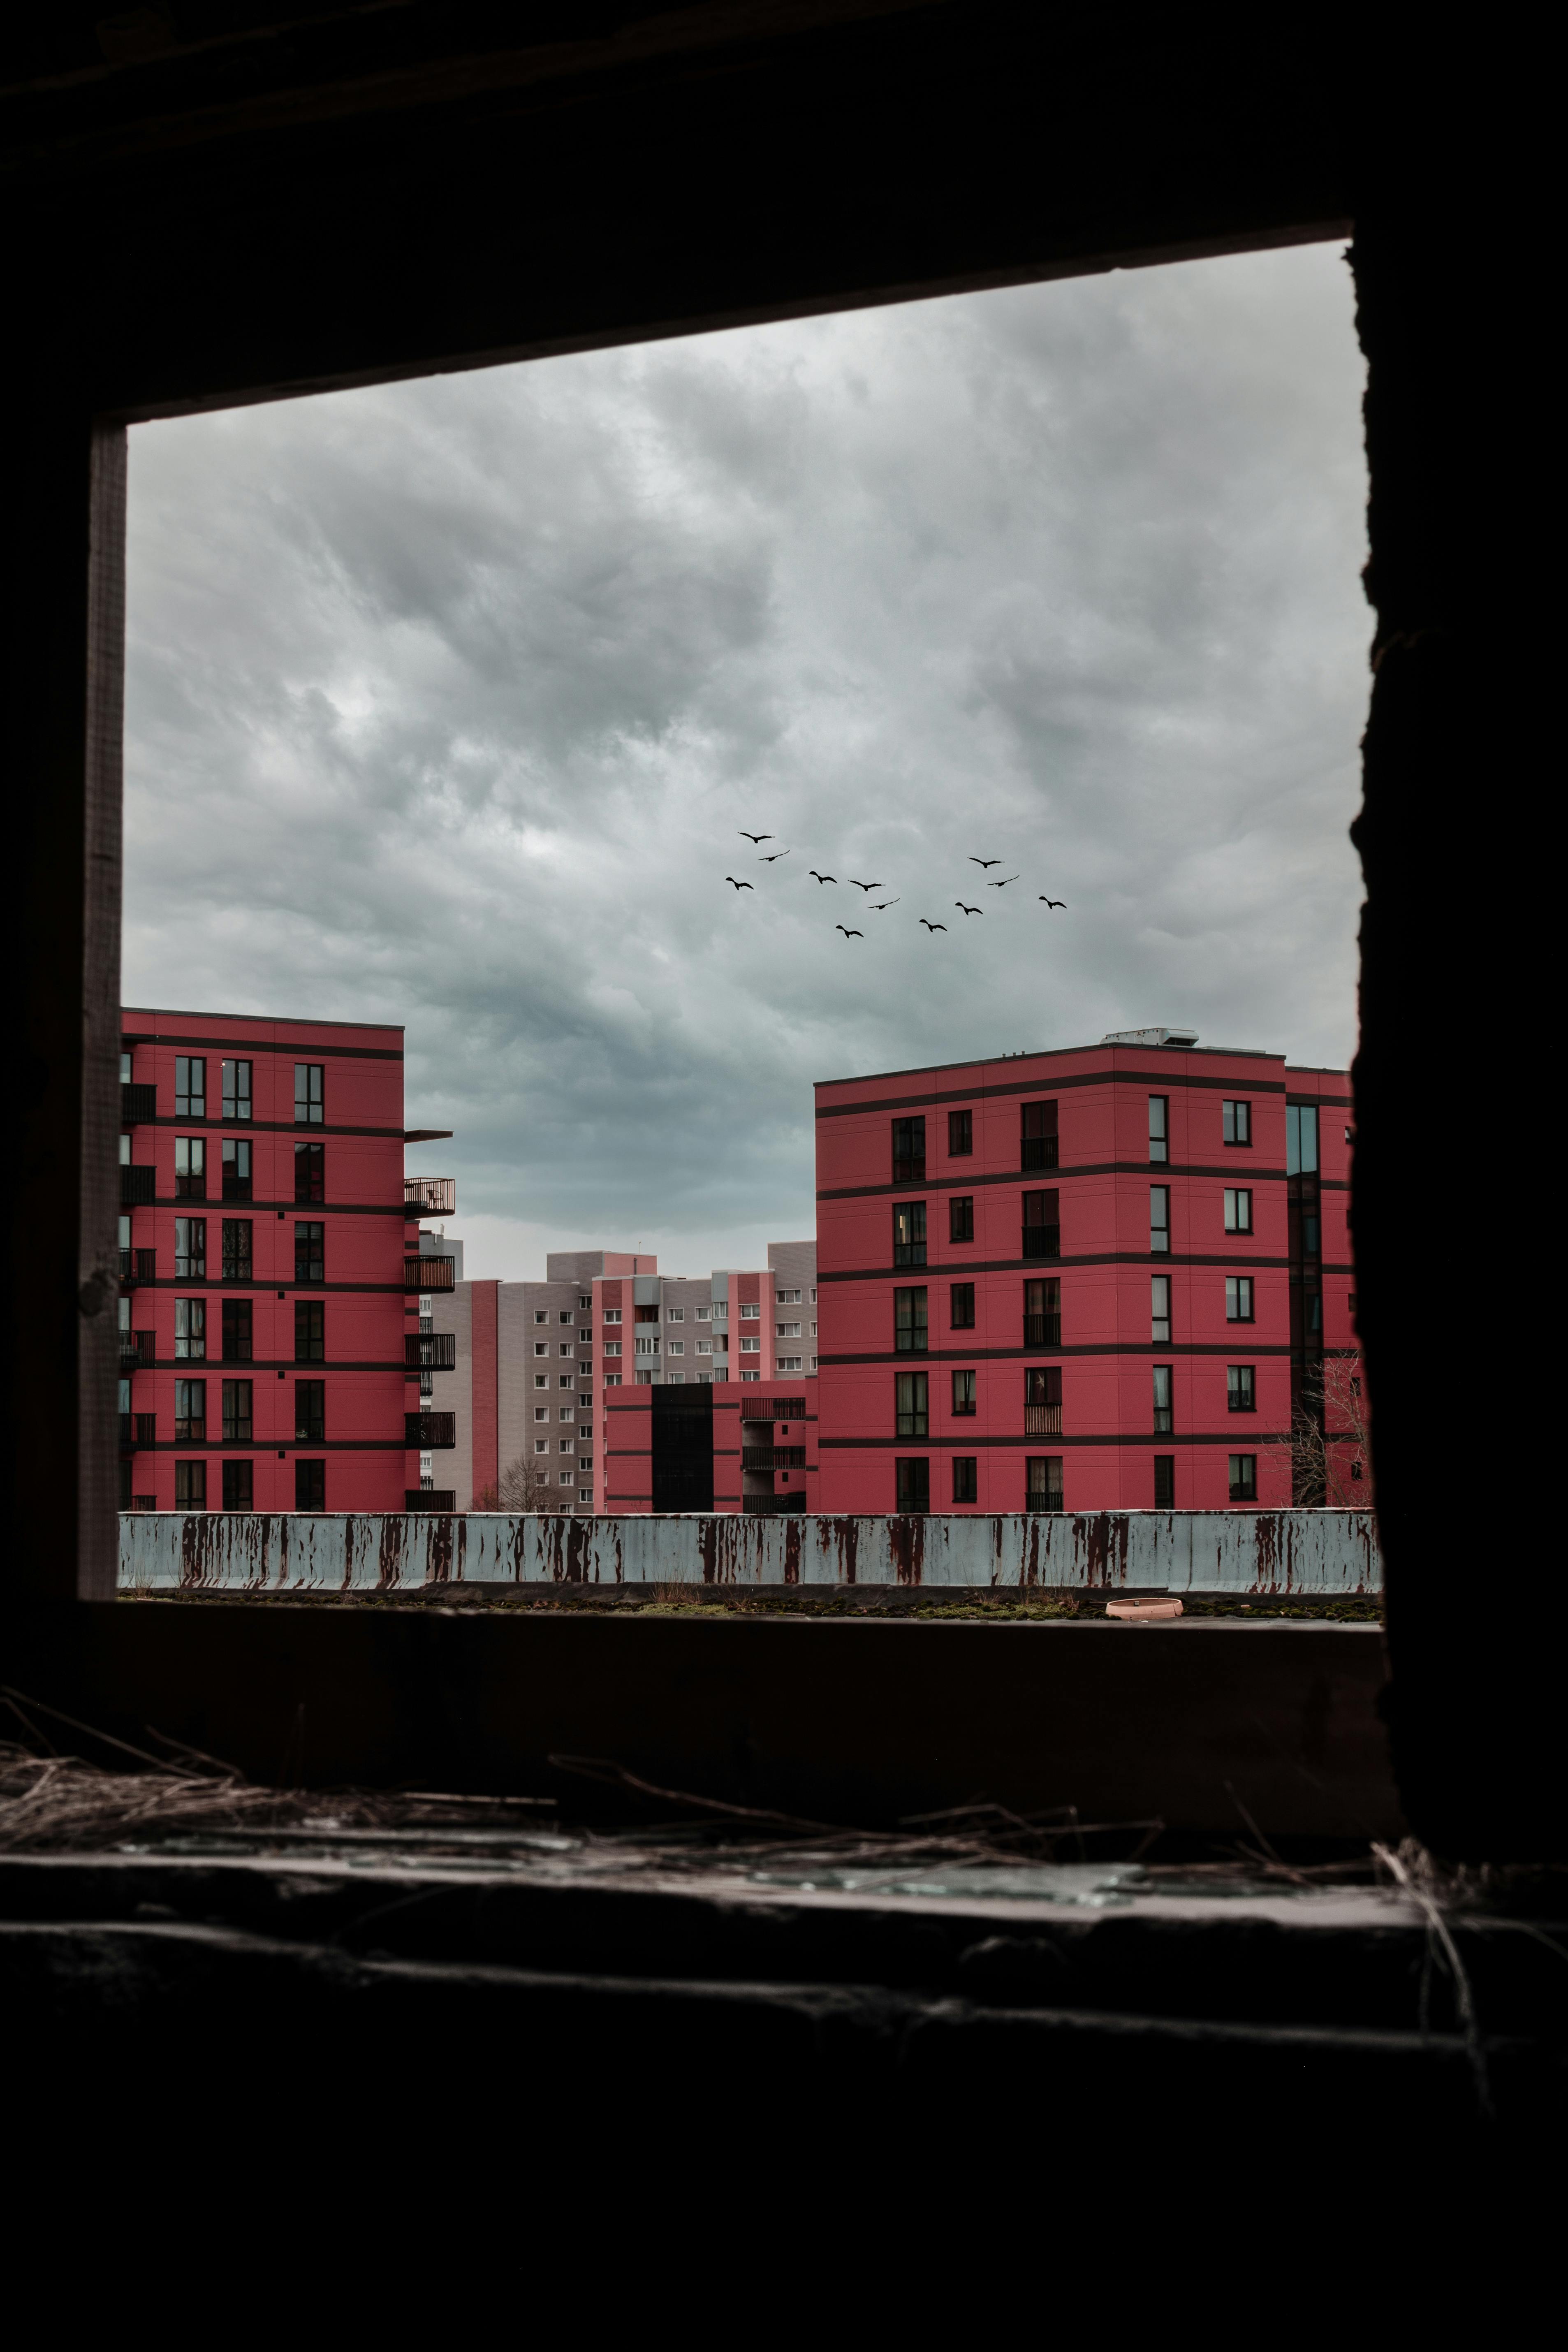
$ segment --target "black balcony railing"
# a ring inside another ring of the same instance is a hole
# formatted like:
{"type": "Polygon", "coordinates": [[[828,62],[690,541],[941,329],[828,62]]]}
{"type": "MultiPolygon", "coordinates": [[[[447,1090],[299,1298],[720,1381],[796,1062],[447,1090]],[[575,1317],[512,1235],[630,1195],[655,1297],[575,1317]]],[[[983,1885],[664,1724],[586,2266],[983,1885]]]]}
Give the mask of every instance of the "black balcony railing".
{"type": "Polygon", "coordinates": [[[1026,1137],[1021,1139],[1021,1171],[1026,1172],[1043,1170],[1056,1169],[1058,1165],[1058,1138],[1053,1136],[1026,1137]]]}
{"type": "Polygon", "coordinates": [[[1059,1435],[1062,1428],[1062,1406],[1058,1403],[1025,1404],[1026,1435],[1059,1435]]]}
{"type": "Polygon", "coordinates": [[[155,1447],[157,1443],[157,1418],[154,1412],[140,1412],[134,1415],[135,1429],[134,1443],[138,1449],[150,1450],[155,1447]]]}
{"type": "Polygon", "coordinates": [[[1028,1347],[1056,1347],[1060,1345],[1061,1334],[1061,1318],[1059,1314],[1025,1315],[1024,1319],[1024,1344],[1028,1347]]]}
{"type": "Polygon", "coordinates": [[[895,1156],[892,1164],[892,1182],[896,1185],[912,1182],[924,1182],[926,1175],[926,1162],[923,1156],[895,1156]]]}
{"type": "Polygon", "coordinates": [[[457,1444],[455,1412],[405,1412],[405,1444],[424,1450],[451,1449],[457,1444]]]}
{"type": "Polygon", "coordinates": [[[405,1178],[405,1209],[421,1215],[454,1215],[457,1208],[455,1178],[405,1178]]]}
{"type": "Polygon", "coordinates": [[[122,1163],[120,1168],[120,1202],[122,1207],[151,1204],[155,1197],[155,1171],[154,1167],[122,1163]]]}
{"type": "Polygon", "coordinates": [[[454,1370],[457,1362],[457,1334],[446,1333],[405,1334],[405,1362],[408,1369],[433,1370],[454,1370]]]}
{"type": "Polygon", "coordinates": [[[405,1256],[405,1291],[417,1293],[450,1292],[456,1288],[455,1270],[456,1259],[451,1255],[405,1256]]]}
{"type": "Polygon", "coordinates": [[[1031,1513],[1060,1513],[1064,1508],[1063,1492],[1059,1489],[1052,1490],[1030,1491],[1026,1497],[1026,1508],[1031,1513]]]}
{"type": "Polygon", "coordinates": [[[1023,1229],[1022,1255],[1026,1258],[1055,1258],[1060,1255],[1060,1228],[1058,1224],[1026,1225],[1023,1229]]]}
{"type": "Polygon", "coordinates": [[[919,1241],[897,1242],[893,1247],[893,1262],[896,1266],[924,1266],[927,1263],[927,1244],[923,1239],[919,1241]]]}
{"type": "Polygon", "coordinates": [[[405,1491],[405,1511],[449,1515],[456,1511],[456,1490],[432,1488],[426,1489],[419,1488],[405,1491]]]}
{"type": "Polygon", "coordinates": [[[150,1330],[132,1332],[121,1330],[119,1335],[119,1360],[122,1367],[137,1366],[149,1367],[155,1362],[155,1334],[150,1330]]]}
{"type": "Polygon", "coordinates": [[[147,1084],[122,1083],[121,1087],[121,1106],[120,1121],[123,1129],[138,1124],[153,1122],[157,1117],[157,1093],[155,1086],[147,1084]]]}

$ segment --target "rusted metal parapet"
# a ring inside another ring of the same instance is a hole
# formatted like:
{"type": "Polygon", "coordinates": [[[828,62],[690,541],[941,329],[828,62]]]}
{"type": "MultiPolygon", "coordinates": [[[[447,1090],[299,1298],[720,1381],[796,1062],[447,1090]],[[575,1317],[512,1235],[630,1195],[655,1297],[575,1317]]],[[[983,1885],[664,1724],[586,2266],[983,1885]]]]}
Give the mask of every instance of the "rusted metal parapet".
{"type": "Polygon", "coordinates": [[[1101,1590],[1200,1595],[1370,1595],[1382,1591],[1381,1565],[1371,1512],[1310,1509],[1259,1512],[883,1517],[698,1515],[582,1518],[561,1516],[128,1514],[120,1520],[120,1591],[385,1591],[447,1583],[784,1587],[896,1586],[998,1591],[1101,1590]]]}

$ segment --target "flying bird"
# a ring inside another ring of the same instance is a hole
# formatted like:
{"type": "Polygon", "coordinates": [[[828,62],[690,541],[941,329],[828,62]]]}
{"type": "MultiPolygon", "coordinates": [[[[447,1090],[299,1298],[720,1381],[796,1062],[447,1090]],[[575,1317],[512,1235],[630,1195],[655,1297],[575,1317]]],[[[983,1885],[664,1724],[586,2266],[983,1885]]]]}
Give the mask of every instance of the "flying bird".
{"type": "Polygon", "coordinates": [[[978,907],[970,907],[961,901],[953,903],[959,910],[965,912],[966,916],[977,913],[983,913],[983,909],[978,907]]]}
{"type": "Polygon", "coordinates": [[[726,880],[730,881],[738,891],[743,889],[752,889],[754,886],[745,881],[737,881],[734,877],[726,876],[726,880]]]}
{"type": "Polygon", "coordinates": [[[1038,902],[1047,905],[1048,908],[1055,908],[1066,910],[1066,902],[1056,901],[1047,897],[1042,896],[1038,902]]]}
{"type": "Polygon", "coordinates": [[[971,856],[967,862],[973,862],[985,869],[1004,861],[998,859],[984,859],[971,856]]]}
{"type": "Polygon", "coordinates": [[[819,873],[815,869],[808,869],[809,874],[821,884],[831,882],[837,884],[837,877],[827,875],[819,873]]]}
{"type": "Polygon", "coordinates": [[[841,925],[837,925],[836,929],[842,932],[847,939],[853,938],[863,938],[865,934],[858,929],[850,929],[841,925]]]}
{"type": "Polygon", "coordinates": [[[764,839],[776,837],[767,833],[760,835],[752,834],[741,829],[740,837],[745,837],[755,845],[764,839]]]}
{"type": "Polygon", "coordinates": [[[947,927],[940,923],[934,923],[923,919],[920,919],[923,926],[930,932],[940,930],[945,931],[947,927]]]}
{"type": "Polygon", "coordinates": [[[879,881],[865,882],[858,881],[856,877],[848,877],[850,883],[867,892],[875,887],[885,887],[885,883],[879,881]]]}
{"type": "Polygon", "coordinates": [[[1006,887],[1008,883],[1020,877],[1016,875],[994,881],[989,881],[985,887],[1006,887]]]}
{"type": "Polygon", "coordinates": [[[876,911],[883,911],[893,905],[902,902],[897,898],[893,901],[882,902],[872,902],[876,911]]]}
{"type": "Polygon", "coordinates": [[[793,853],[787,850],[780,853],[766,854],[758,861],[766,863],[778,862],[778,860],[793,853]]]}

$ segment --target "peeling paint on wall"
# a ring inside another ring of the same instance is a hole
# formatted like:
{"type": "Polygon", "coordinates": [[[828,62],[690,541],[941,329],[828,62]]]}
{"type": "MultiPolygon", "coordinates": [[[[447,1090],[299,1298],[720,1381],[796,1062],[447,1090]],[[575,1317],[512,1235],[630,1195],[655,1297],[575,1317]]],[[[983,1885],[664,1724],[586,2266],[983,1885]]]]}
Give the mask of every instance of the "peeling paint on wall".
{"type": "Polygon", "coordinates": [[[1372,1595],[1383,1586],[1371,1512],[1289,1509],[1285,1511],[836,1517],[738,1514],[608,1517],[547,1516],[125,1514],[119,1524],[121,1591],[384,1591],[435,1584],[885,1585],[1001,1590],[1047,1588],[1242,1595],[1372,1595]]]}

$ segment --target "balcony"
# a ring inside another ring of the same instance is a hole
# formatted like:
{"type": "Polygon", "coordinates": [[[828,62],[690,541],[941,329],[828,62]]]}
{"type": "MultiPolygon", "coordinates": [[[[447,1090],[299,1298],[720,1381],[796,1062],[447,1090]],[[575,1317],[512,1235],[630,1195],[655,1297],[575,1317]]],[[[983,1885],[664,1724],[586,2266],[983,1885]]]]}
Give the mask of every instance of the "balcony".
{"type": "Polygon", "coordinates": [[[154,1085],[122,1083],[120,1089],[121,1097],[121,1124],[122,1129],[128,1129],[138,1124],[153,1122],[157,1117],[157,1091],[154,1085]]]}
{"type": "Polygon", "coordinates": [[[120,1206],[124,1207],[151,1204],[155,1199],[155,1171],[154,1167],[122,1163],[120,1168],[120,1206]]]}
{"type": "Polygon", "coordinates": [[[1026,1225],[1023,1229],[1022,1255],[1024,1258],[1055,1258],[1060,1255],[1060,1228],[1058,1224],[1026,1225]]]}
{"type": "Polygon", "coordinates": [[[1025,1172],[1056,1169],[1058,1165],[1058,1139],[1055,1136],[1026,1137],[1021,1139],[1020,1170],[1025,1172]]]}
{"type": "Polygon", "coordinates": [[[445,1450],[456,1447],[456,1413],[447,1412],[405,1412],[405,1445],[425,1450],[445,1450]]]}
{"type": "Polygon", "coordinates": [[[806,1465],[806,1449],[803,1446],[784,1446],[743,1445],[742,1449],[742,1470],[764,1471],[789,1468],[804,1468],[806,1465]]]}
{"type": "Polygon", "coordinates": [[[1046,1315],[1025,1315],[1024,1319],[1024,1343],[1026,1347],[1058,1347],[1061,1342],[1061,1318],[1059,1313],[1046,1315]]]}
{"type": "Polygon", "coordinates": [[[151,1450],[157,1445],[157,1422],[155,1412],[139,1412],[134,1415],[134,1444],[137,1449],[151,1450]]]}
{"type": "Polygon", "coordinates": [[[1062,1405],[1058,1403],[1025,1404],[1025,1435],[1029,1436],[1060,1435],[1062,1431],[1062,1405]]]}
{"type": "Polygon", "coordinates": [[[448,1515],[456,1511],[456,1490],[432,1488],[405,1490],[405,1508],[406,1512],[418,1512],[448,1515]]]}
{"type": "Polygon", "coordinates": [[[119,1360],[121,1368],[140,1367],[150,1368],[155,1361],[155,1335],[151,1329],[132,1332],[122,1330],[119,1334],[119,1360]]]}
{"type": "Polygon", "coordinates": [[[409,1370],[455,1370],[457,1361],[457,1333],[421,1333],[405,1335],[405,1364],[409,1370]]]}
{"type": "Polygon", "coordinates": [[[405,1178],[405,1208],[407,1213],[422,1215],[450,1215],[457,1212],[455,1178],[405,1178]]]}
{"type": "Polygon", "coordinates": [[[405,1261],[405,1292],[420,1293],[452,1292],[456,1286],[455,1268],[457,1260],[451,1255],[406,1255],[405,1261]]]}

